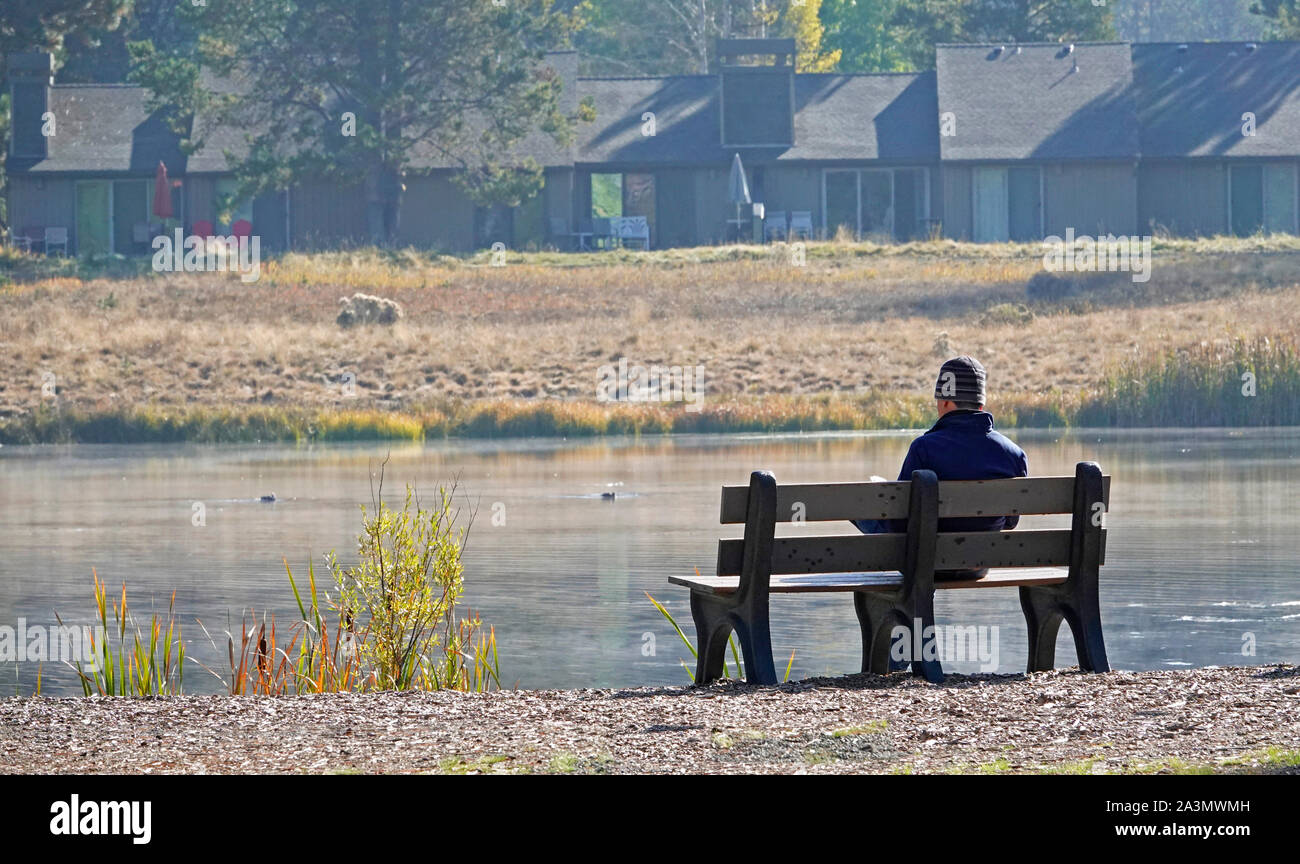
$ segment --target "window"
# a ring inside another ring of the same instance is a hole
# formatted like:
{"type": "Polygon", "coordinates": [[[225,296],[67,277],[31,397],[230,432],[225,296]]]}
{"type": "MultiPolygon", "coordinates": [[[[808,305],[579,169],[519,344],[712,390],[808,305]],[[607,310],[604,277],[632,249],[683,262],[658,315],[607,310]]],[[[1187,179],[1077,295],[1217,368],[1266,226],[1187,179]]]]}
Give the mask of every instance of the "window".
{"type": "Polygon", "coordinates": [[[867,238],[879,241],[906,240],[923,235],[928,217],[928,173],[925,169],[902,168],[898,169],[830,169],[823,173],[823,224],[828,238],[844,231],[856,239],[867,238]]]}
{"type": "Polygon", "coordinates": [[[142,254],[148,250],[148,243],[137,240],[138,226],[145,225],[144,231],[139,236],[146,237],[152,201],[149,193],[152,183],[145,180],[114,181],[112,190],[113,234],[113,251],[122,254],[137,252],[142,254]]]}
{"type": "MultiPolygon", "coordinates": [[[[253,203],[251,199],[236,201],[230,209],[228,220],[223,219],[223,214],[219,212],[214,214],[214,229],[221,233],[229,233],[229,227],[241,219],[253,223],[253,203]]],[[[235,193],[238,187],[237,181],[232,178],[218,178],[215,185],[215,199],[213,203],[215,208],[221,208],[224,201],[235,193]]]]}

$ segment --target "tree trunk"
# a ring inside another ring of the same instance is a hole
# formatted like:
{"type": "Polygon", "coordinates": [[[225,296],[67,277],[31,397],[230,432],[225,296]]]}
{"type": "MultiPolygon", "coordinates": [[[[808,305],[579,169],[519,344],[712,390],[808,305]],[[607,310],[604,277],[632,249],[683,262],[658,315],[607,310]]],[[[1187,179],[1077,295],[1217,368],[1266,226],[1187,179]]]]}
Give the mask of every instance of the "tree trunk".
{"type": "Polygon", "coordinates": [[[394,166],[378,163],[368,169],[364,184],[366,199],[366,217],[367,233],[372,244],[383,247],[390,247],[396,243],[400,226],[400,211],[403,192],[403,174],[394,166]]]}
{"type": "Polygon", "coordinates": [[[367,172],[364,183],[366,199],[366,219],[367,233],[370,243],[376,246],[385,246],[387,237],[384,222],[385,205],[383,183],[383,173],[384,169],[382,165],[374,165],[367,172]]]}
{"type": "Polygon", "coordinates": [[[386,166],[383,177],[383,223],[385,234],[386,245],[396,245],[400,226],[400,211],[403,193],[403,182],[404,178],[401,172],[394,167],[386,166]]]}

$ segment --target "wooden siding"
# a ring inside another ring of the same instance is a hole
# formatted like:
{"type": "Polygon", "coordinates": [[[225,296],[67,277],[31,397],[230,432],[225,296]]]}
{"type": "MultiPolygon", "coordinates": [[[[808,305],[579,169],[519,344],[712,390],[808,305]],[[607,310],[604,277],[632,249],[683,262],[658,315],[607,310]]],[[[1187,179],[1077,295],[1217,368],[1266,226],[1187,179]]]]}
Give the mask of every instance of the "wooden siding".
{"type": "Polygon", "coordinates": [[[398,236],[399,244],[452,252],[470,251],[474,243],[474,205],[446,173],[422,176],[408,177],[400,215],[398,236]]]}
{"type": "Polygon", "coordinates": [[[75,181],[69,178],[37,178],[29,176],[18,175],[8,178],[8,223],[15,233],[27,227],[67,227],[69,231],[69,250],[76,250],[75,181]]]}
{"type": "Polygon", "coordinates": [[[1146,162],[1140,166],[1138,183],[1139,221],[1144,233],[1165,230],[1177,235],[1203,236],[1228,234],[1227,170],[1223,162],[1213,161],[1191,162],[1146,162]]]}
{"type": "Polygon", "coordinates": [[[308,181],[297,186],[292,190],[290,203],[292,248],[309,250],[362,244],[367,241],[365,195],[360,186],[345,187],[330,181],[308,181]]]}
{"type": "Polygon", "coordinates": [[[814,227],[814,236],[820,236],[823,216],[821,199],[822,169],[817,166],[789,166],[775,165],[764,168],[764,201],[767,211],[784,211],[788,217],[794,211],[811,211],[814,227]]]}
{"type": "Polygon", "coordinates": [[[1137,233],[1137,180],[1135,166],[1131,163],[1070,163],[1045,165],[1043,170],[1044,202],[1045,211],[1044,226],[1046,236],[1064,236],[1066,229],[1072,227],[1077,235],[1097,236],[1106,234],[1131,235],[1137,233]]]}
{"type": "Polygon", "coordinates": [[[192,227],[195,221],[204,220],[217,224],[216,205],[216,177],[211,175],[198,175],[184,178],[182,183],[183,193],[185,197],[185,223],[187,230],[192,227]]]}
{"type": "MultiPolygon", "coordinates": [[[[729,167],[703,169],[695,171],[695,241],[696,245],[719,244],[725,242],[728,225],[727,220],[736,218],[736,206],[728,200],[729,167]]],[[[742,208],[741,219],[752,215],[752,208],[748,213],[742,208]]]]}

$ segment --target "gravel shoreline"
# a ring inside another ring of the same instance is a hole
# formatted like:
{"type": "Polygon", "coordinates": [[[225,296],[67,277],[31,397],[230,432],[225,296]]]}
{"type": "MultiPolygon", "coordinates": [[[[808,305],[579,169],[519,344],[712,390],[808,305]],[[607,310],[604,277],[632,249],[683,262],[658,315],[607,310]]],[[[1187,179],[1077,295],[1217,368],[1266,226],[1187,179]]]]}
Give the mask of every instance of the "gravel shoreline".
{"type": "Polygon", "coordinates": [[[190,696],[155,699],[0,699],[0,773],[930,773],[1151,772],[1300,773],[1300,667],[1280,665],[1086,675],[1072,669],[1026,675],[952,675],[938,687],[906,674],[814,678],[770,688],[725,682],[706,687],[509,691],[485,694],[407,692],[287,697],[190,696]]]}

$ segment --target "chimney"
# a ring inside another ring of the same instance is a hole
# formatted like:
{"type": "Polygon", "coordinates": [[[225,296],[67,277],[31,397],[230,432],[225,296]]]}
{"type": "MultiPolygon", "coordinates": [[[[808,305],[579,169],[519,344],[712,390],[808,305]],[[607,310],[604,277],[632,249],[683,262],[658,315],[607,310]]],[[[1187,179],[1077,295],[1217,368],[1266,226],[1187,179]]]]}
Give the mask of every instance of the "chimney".
{"type": "Polygon", "coordinates": [[[719,39],[717,45],[721,114],[721,143],[724,148],[749,147],[788,147],[794,144],[794,84],[796,45],[794,39],[719,39]],[[742,65],[736,61],[740,57],[759,58],[759,65],[742,65]]]}
{"type": "Polygon", "coordinates": [[[43,52],[13,54],[9,56],[7,66],[11,105],[10,155],[15,158],[44,159],[48,154],[46,137],[42,131],[44,116],[49,110],[49,90],[53,83],[54,60],[52,54],[43,52]]]}

